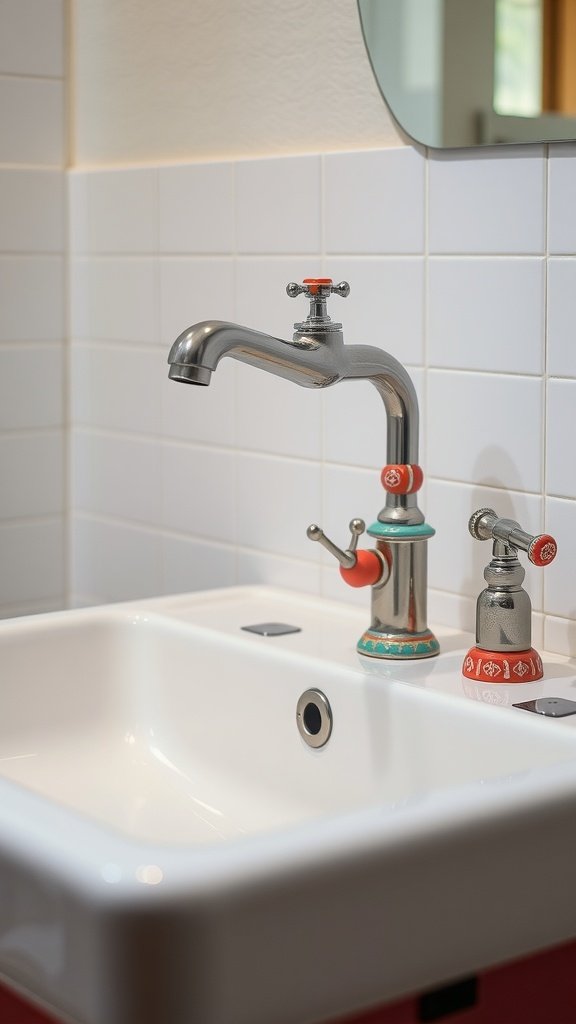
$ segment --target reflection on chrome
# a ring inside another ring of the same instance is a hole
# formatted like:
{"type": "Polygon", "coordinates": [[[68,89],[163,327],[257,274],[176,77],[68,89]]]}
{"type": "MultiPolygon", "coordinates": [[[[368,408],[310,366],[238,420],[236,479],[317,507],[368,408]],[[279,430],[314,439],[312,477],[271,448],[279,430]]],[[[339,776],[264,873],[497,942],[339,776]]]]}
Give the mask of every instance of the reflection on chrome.
{"type": "Polygon", "coordinates": [[[143,884],[152,885],[158,885],[163,881],[164,875],[163,870],[157,865],[151,864],[149,865],[140,865],[136,871],[136,879],[143,884]]]}
{"type": "Polygon", "coordinates": [[[109,862],[102,865],[100,871],[103,880],[111,884],[115,884],[121,881],[122,875],[122,869],[118,864],[109,862]]]}

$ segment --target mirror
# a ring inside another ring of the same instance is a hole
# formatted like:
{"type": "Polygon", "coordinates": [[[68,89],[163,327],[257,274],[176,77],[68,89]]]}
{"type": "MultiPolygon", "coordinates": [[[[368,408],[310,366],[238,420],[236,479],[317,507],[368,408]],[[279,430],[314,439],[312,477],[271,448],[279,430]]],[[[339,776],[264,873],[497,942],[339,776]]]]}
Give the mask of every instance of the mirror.
{"type": "Polygon", "coordinates": [[[414,141],[437,148],[467,147],[514,143],[576,140],[576,0],[358,0],[363,33],[376,81],[395,120],[414,141]]]}

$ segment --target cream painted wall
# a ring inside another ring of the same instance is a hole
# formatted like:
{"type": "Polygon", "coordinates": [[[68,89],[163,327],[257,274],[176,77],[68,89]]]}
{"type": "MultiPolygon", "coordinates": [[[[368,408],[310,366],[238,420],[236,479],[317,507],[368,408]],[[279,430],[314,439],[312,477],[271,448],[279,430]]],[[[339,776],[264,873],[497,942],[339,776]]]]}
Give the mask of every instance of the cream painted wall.
{"type": "Polygon", "coordinates": [[[75,0],[73,22],[73,162],[79,166],[200,160],[237,156],[252,156],[398,146],[402,141],[379,95],[364,49],[355,0],[148,0],[75,0]]]}

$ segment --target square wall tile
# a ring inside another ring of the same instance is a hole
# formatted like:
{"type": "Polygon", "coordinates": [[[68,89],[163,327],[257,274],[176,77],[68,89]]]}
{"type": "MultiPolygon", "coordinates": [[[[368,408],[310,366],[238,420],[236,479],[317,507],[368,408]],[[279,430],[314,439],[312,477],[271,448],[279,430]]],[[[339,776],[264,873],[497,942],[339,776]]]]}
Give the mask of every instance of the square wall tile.
{"type": "Polygon", "coordinates": [[[463,373],[434,370],[428,376],[427,454],[429,475],[442,478],[498,487],[506,490],[540,492],[542,487],[542,381],[533,378],[500,374],[463,373]]]}
{"type": "Polygon", "coordinates": [[[425,159],[412,147],[376,151],[325,155],[325,248],[328,253],[420,254],[424,250],[424,179],[425,159]]]}
{"type": "Polygon", "coordinates": [[[64,467],[63,463],[64,443],[62,431],[6,436],[0,437],[0,478],[4,482],[0,494],[0,519],[14,519],[22,517],[38,518],[55,516],[62,512],[64,505],[64,467]]]}
{"type": "Polygon", "coordinates": [[[531,374],[540,374],[543,366],[545,265],[542,259],[458,259],[430,258],[429,266],[428,359],[432,366],[531,374]]]}
{"type": "MultiPolygon", "coordinates": [[[[327,536],[340,548],[347,549],[349,545],[351,536],[349,526],[350,521],[355,518],[363,519],[367,528],[376,520],[385,503],[386,495],[381,485],[379,473],[357,468],[326,465],[323,470],[323,501],[324,511],[323,520],[320,524],[327,536]]],[[[375,543],[365,534],[360,536],[359,547],[371,547],[375,543]]],[[[322,561],[329,565],[335,562],[334,558],[317,545],[322,553],[322,561]]],[[[351,591],[342,581],[345,593],[351,591]]]]}
{"type": "Polygon", "coordinates": [[[329,311],[333,319],[343,323],[345,343],[373,345],[386,350],[405,364],[421,365],[423,361],[424,329],[424,259],[405,257],[397,259],[391,257],[366,259],[350,257],[328,257],[325,267],[326,274],[338,282],[343,279],[348,281],[351,287],[350,295],[343,301],[337,296],[330,298],[329,311]]]}
{"type": "Polygon", "coordinates": [[[576,377],[576,346],[574,342],[574,325],[576,321],[576,259],[552,258],[548,260],[547,338],[548,352],[547,370],[551,375],[576,377]]]}
{"type": "Polygon", "coordinates": [[[82,425],[129,432],[158,433],[161,421],[161,395],[162,381],[165,374],[165,356],[155,348],[122,347],[119,343],[108,345],[101,343],[97,345],[77,343],[72,347],[70,387],[71,415],[75,426],[82,425]]]}
{"type": "Polygon", "coordinates": [[[576,619],[572,619],[546,615],[544,625],[544,637],[543,650],[553,652],[573,658],[576,656],[576,619]]]}
{"type": "MultiPolygon", "coordinates": [[[[437,533],[429,542],[429,586],[436,590],[476,598],[487,585],[482,574],[492,555],[492,543],[476,541],[469,533],[468,522],[473,512],[481,508],[493,508],[499,516],[517,521],[527,533],[536,534],[543,532],[543,504],[540,496],[483,487],[479,484],[465,484],[429,479],[427,486],[427,519],[437,533]]],[[[535,609],[542,609],[543,591],[542,570],[530,564],[527,558],[520,552],[520,559],[526,571],[525,587],[535,609]]]]}
{"type": "Polygon", "coordinates": [[[0,136],[0,164],[27,164],[62,167],[65,159],[64,87],[62,81],[33,78],[0,77],[0,122],[2,129],[0,136]]]}
{"type": "MultiPolygon", "coordinates": [[[[387,459],[387,426],[386,411],[382,397],[370,381],[350,379],[326,389],[324,393],[324,458],[328,461],[356,467],[365,467],[376,471],[377,478],[387,459]]],[[[418,369],[410,368],[409,374],[415,387],[420,407],[420,441],[425,442],[424,428],[423,375],[418,369]]]]}
{"type": "Polygon", "coordinates": [[[454,629],[459,629],[471,635],[462,638],[461,647],[471,646],[474,640],[476,611],[476,598],[439,590],[429,587],[428,594],[428,622],[438,625],[446,625],[454,629]]]}
{"type": "Polygon", "coordinates": [[[106,523],[82,516],[76,516],[73,521],[71,560],[72,564],[72,592],[80,596],[89,603],[103,603],[128,600],[158,595],[161,591],[161,535],[157,532],[126,524],[106,523]]]}
{"type": "Polygon", "coordinates": [[[320,594],[320,568],[318,564],[267,553],[240,549],[238,553],[238,584],[258,584],[258,583],[315,594],[320,594]]]}
{"type": "Polygon", "coordinates": [[[565,500],[547,497],[545,505],[545,531],[553,536],[558,544],[558,555],[554,561],[544,572],[544,605],[546,613],[576,621],[576,593],[574,585],[574,567],[576,560],[576,532],[573,527],[576,520],[576,502],[572,500],[565,500]]]}
{"type": "Polygon", "coordinates": [[[159,282],[158,261],[153,258],[76,258],[71,264],[71,335],[80,340],[124,341],[133,342],[157,342],[159,330],[159,282]]]}
{"type": "Polygon", "coordinates": [[[0,0],[0,74],[48,76],[62,77],[64,73],[64,35],[65,19],[64,0],[0,0]]]}
{"type": "Polygon", "coordinates": [[[63,346],[44,344],[37,345],[1,346],[0,351],[0,430],[17,430],[47,428],[63,425],[64,419],[64,369],[63,346]]]}
{"type": "Polygon", "coordinates": [[[78,430],[73,437],[72,458],[72,479],[75,508],[82,512],[155,525],[160,524],[161,508],[161,456],[159,443],[148,441],[78,430]]]}
{"type": "Polygon", "coordinates": [[[238,365],[237,372],[236,397],[237,423],[236,436],[238,447],[245,449],[310,459],[320,459],[322,454],[322,394],[314,389],[305,388],[261,370],[247,365],[238,365]]]}
{"type": "Polygon", "coordinates": [[[229,358],[222,359],[208,387],[192,386],[168,379],[168,369],[166,354],[162,354],[163,366],[160,372],[162,423],[162,432],[165,438],[172,438],[209,445],[232,446],[235,441],[235,396],[237,363],[229,358]]]}
{"type": "Polygon", "coordinates": [[[545,249],[545,161],[543,147],[523,147],[502,151],[431,151],[429,157],[429,250],[434,253],[543,254],[545,249]]]}
{"type": "Polygon", "coordinates": [[[546,489],[548,494],[576,498],[576,462],[571,451],[576,431],[576,380],[558,380],[550,379],[547,385],[546,475],[546,489]]]}
{"type": "Polygon", "coordinates": [[[223,162],[186,166],[164,167],[159,169],[160,230],[160,252],[188,254],[231,253],[235,248],[235,224],[233,164],[223,162]]]}
{"type": "Polygon", "coordinates": [[[13,252],[48,253],[64,252],[64,195],[65,179],[62,171],[18,170],[0,169],[0,250],[13,252]]]}
{"type": "Polygon", "coordinates": [[[569,254],[576,254],[576,144],[572,143],[567,145],[555,145],[550,147],[549,156],[548,244],[550,253],[569,254]]]}
{"type": "Polygon", "coordinates": [[[181,333],[193,324],[205,320],[234,320],[234,264],[231,259],[209,258],[164,258],[160,259],[160,337],[162,345],[167,346],[167,355],[171,345],[181,333]]]}
{"type": "Polygon", "coordinates": [[[234,544],[236,539],[236,515],[235,500],[236,470],[234,453],[175,443],[165,443],[162,449],[162,522],[163,528],[200,538],[234,544]]]}
{"type": "Polygon", "coordinates": [[[49,600],[57,596],[60,600],[64,590],[64,532],[62,523],[60,519],[53,521],[0,524],[0,562],[2,569],[0,576],[0,605],[14,605],[26,602],[49,600]]]}
{"type": "Polygon", "coordinates": [[[168,594],[232,586],[236,584],[236,553],[234,547],[209,543],[205,540],[199,541],[187,538],[163,535],[161,539],[162,561],[162,593],[168,594]]]}
{"type": "Polygon", "coordinates": [[[315,156],[303,156],[240,161],[235,164],[237,247],[239,253],[315,253],[321,249],[321,223],[320,158],[315,156]]]}
{"type": "Polygon", "coordinates": [[[64,276],[63,259],[58,256],[49,257],[0,256],[0,341],[14,342],[25,341],[60,341],[64,333],[64,276]]]}
{"type": "Polygon", "coordinates": [[[319,465],[303,461],[243,453],[238,455],[237,497],[238,521],[238,544],[243,547],[310,561],[320,558],[313,545],[307,538],[306,529],[310,523],[321,521],[322,503],[321,473],[319,465]]]}
{"type": "Polygon", "coordinates": [[[70,205],[70,242],[72,252],[89,254],[114,253],[146,254],[155,253],[158,248],[158,171],[152,168],[138,169],[131,168],[122,170],[72,171],[69,175],[70,205]]]}

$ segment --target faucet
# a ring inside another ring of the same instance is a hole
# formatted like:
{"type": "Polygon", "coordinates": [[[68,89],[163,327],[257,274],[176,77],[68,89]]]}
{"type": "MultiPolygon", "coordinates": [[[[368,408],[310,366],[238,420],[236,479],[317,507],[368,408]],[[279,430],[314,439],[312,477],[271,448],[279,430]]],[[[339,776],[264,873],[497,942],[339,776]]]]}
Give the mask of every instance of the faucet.
{"type": "Polygon", "coordinates": [[[524,683],[539,680],[544,676],[542,662],[538,652],[531,645],[531,603],[528,593],[522,588],[525,572],[518,558],[518,549],[523,550],[532,564],[541,567],[549,565],[557,555],[557,543],[550,534],[530,535],[514,520],[499,517],[493,509],[481,508],[473,513],[468,524],[469,533],[476,540],[493,542],[492,559],[483,572],[487,587],[479,595],[476,608],[476,642],[465,657],[462,669],[464,677],[477,681],[496,683],[524,683]]]}
{"type": "Polygon", "coordinates": [[[342,578],[352,586],[371,586],[371,623],[358,642],[358,652],[376,658],[422,658],[438,654],[439,644],[427,625],[427,541],[435,532],[424,520],[416,496],[424,478],[418,463],[419,412],[416,393],[411,379],[403,365],[390,354],[374,346],[344,344],[342,325],[333,321],[327,313],[327,300],[332,293],[346,299],[351,289],[346,281],[335,285],[330,278],[308,278],[300,285],[292,281],[285,290],[292,299],[304,294],[311,304],[307,318],[295,324],[291,342],[235,324],[221,321],[203,321],[188,328],[175,340],[168,358],[170,379],[206,387],[223,356],[229,356],[306,387],[322,389],[342,381],[369,380],[383,399],[387,422],[387,462],[380,477],[386,493],[385,505],[367,532],[377,543],[372,551],[355,549],[366,524],[357,518],[350,523],[352,538],[347,550],[339,549],[315,523],[307,531],[309,539],[319,542],[339,560],[342,578]]]}

